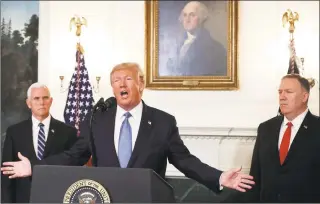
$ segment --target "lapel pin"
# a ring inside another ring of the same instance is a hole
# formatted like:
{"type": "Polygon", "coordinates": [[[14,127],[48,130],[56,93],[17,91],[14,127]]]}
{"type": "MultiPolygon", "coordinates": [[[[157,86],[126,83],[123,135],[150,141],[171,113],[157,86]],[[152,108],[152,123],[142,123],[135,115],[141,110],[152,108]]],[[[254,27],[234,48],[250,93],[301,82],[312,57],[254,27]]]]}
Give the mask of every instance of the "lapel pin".
{"type": "Polygon", "coordinates": [[[148,121],[148,124],[151,125],[151,121],[148,121]]]}
{"type": "Polygon", "coordinates": [[[307,125],[302,126],[306,129],[308,128],[307,125]]]}
{"type": "Polygon", "coordinates": [[[51,132],[54,133],[55,132],[54,129],[51,129],[51,132]]]}

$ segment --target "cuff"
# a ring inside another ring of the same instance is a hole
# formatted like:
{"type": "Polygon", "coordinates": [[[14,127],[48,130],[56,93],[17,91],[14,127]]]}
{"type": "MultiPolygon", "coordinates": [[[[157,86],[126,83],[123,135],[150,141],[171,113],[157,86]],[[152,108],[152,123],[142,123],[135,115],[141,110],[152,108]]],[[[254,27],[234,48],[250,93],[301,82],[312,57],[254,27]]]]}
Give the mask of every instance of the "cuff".
{"type": "Polygon", "coordinates": [[[221,173],[219,180],[219,189],[220,191],[223,190],[223,186],[221,184],[221,178],[222,174],[221,173]]]}

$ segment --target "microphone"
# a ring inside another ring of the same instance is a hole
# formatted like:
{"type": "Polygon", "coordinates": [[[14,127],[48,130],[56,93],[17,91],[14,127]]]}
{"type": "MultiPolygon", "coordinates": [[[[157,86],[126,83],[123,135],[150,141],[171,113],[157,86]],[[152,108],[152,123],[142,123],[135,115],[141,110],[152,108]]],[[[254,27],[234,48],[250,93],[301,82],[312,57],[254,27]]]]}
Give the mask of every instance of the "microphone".
{"type": "Polygon", "coordinates": [[[100,107],[101,110],[104,106],[104,99],[102,96],[97,103],[93,106],[93,112],[97,111],[100,107]]]}
{"type": "Polygon", "coordinates": [[[114,97],[109,97],[104,103],[104,111],[112,107],[117,104],[116,98],[114,97]]]}

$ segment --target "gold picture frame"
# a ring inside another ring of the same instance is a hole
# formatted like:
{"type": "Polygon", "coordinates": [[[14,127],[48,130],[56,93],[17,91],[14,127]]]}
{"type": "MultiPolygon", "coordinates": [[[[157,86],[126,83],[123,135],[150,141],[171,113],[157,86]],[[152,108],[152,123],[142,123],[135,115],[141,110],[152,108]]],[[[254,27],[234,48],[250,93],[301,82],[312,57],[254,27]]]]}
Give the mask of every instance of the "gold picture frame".
{"type": "MultiPolygon", "coordinates": [[[[168,54],[173,44],[177,45],[178,40],[171,40],[168,33],[175,33],[174,26],[167,26],[177,18],[170,18],[174,15],[164,13],[175,10],[171,8],[176,6],[177,10],[185,7],[181,5],[181,1],[177,1],[166,3],[168,1],[145,1],[145,24],[146,28],[145,45],[145,62],[146,84],[146,88],[150,89],[165,90],[234,90],[238,89],[237,43],[238,23],[238,5],[237,1],[199,1],[204,5],[206,4],[210,6],[210,2],[216,7],[221,7],[217,14],[221,16],[224,15],[226,19],[219,19],[216,16],[216,25],[221,27],[225,26],[226,29],[220,29],[221,33],[225,32],[224,36],[220,35],[220,39],[225,39],[225,58],[221,58],[216,57],[218,63],[210,63],[210,65],[221,63],[219,69],[222,70],[221,67],[225,68],[225,74],[209,74],[213,69],[204,74],[192,74],[192,72],[196,72],[201,69],[194,69],[204,60],[193,62],[197,65],[189,68],[191,74],[185,74],[184,68],[187,66],[172,69],[166,68],[172,64],[176,64],[177,60],[172,61],[168,54]],[[166,72],[162,70],[175,70],[166,72]],[[220,2],[221,5],[217,6],[217,2],[220,2]],[[225,15],[222,11],[228,11],[225,15]],[[184,70],[179,73],[177,70],[184,70]],[[164,17],[161,19],[160,13],[164,17]],[[228,21],[224,25],[224,21],[228,21]],[[223,2],[227,5],[222,5],[223,2]],[[158,25],[160,21],[161,26],[158,25]]],[[[193,59],[200,59],[208,54],[204,53],[201,57],[193,59]]],[[[209,12],[213,10],[208,10],[207,16],[211,15],[209,12]]],[[[183,4],[188,4],[184,0],[183,4]]],[[[210,43],[201,43],[205,45],[210,43]]],[[[187,17],[187,14],[182,15],[187,17]]],[[[219,33],[219,30],[214,32],[219,33]]],[[[206,37],[202,37],[204,40],[206,37]]]]}

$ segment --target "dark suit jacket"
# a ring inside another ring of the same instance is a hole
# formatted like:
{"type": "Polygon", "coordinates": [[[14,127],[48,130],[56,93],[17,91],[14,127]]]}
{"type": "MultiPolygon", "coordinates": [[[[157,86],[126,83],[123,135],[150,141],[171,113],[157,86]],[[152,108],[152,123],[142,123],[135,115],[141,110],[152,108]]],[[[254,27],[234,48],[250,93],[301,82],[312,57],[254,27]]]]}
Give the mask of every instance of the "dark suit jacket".
{"type": "Polygon", "coordinates": [[[227,52],[223,45],[219,42],[215,40],[211,37],[209,32],[205,29],[199,29],[196,33],[196,38],[191,45],[181,63],[178,62],[178,57],[182,46],[187,36],[180,42],[178,42],[179,45],[176,51],[176,57],[169,59],[167,65],[170,73],[175,76],[211,76],[211,75],[218,76],[223,76],[227,74],[227,52]]]}
{"type": "MultiPolygon", "coordinates": [[[[197,158],[191,154],[181,139],[176,125],[176,121],[174,117],[160,110],[148,106],[143,103],[143,111],[140,126],[132,155],[127,168],[145,168],[153,170],[165,179],[167,160],[188,177],[193,179],[205,185],[214,191],[219,192],[219,179],[222,172],[203,163],[197,158]]],[[[96,150],[97,160],[97,166],[102,167],[120,167],[119,161],[116,152],[114,142],[114,131],[116,111],[116,106],[105,112],[97,112],[95,115],[95,121],[93,124],[93,133],[95,140],[94,142],[96,150]]],[[[81,134],[77,142],[71,150],[62,155],[50,157],[40,162],[44,164],[52,164],[61,165],[61,160],[66,165],[84,165],[83,161],[87,161],[90,156],[89,138],[88,140],[90,128],[87,120],[81,127],[81,134]]]]}
{"type": "Polygon", "coordinates": [[[320,178],[319,174],[320,170],[320,122],[319,117],[315,116],[308,112],[292,143],[283,165],[280,165],[278,143],[280,128],[283,121],[283,116],[278,116],[267,121],[259,125],[257,138],[254,149],[253,154],[250,174],[254,177],[256,184],[254,188],[241,196],[237,195],[239,199],[238,202],[262,202],[266,203],[277,202],[285,202],[289,203],[298,202],[303,203],[320,202],[320,178]]]}
{"type": "MultiPolygon", "coordinates": [[[[19,152],[30,160],[33,161],[37,160],[36,154],[34,149],[32,131],[32,120],[30,117],[29,119],[9,127],[7,130],[4,145],[2,158],[2,162],[9,161],[19,161],[17,154],[19,152]]],[[[51,117],[50,126],[47,141],[45,147],[44,158],[48,157],[48,156],[60,153],[68,149],[73,145],[77,138],[77,134],[76,129],[70,126],[51,117]]],[[[1,198],[2,202],[9,203],[13,202],[24,203],[29,202],[30,197],[31,183],[32,177],[13,179],[9,180],[8,176],[2,174],[1,181],[1,198]]]]}

